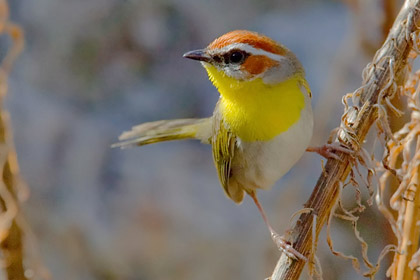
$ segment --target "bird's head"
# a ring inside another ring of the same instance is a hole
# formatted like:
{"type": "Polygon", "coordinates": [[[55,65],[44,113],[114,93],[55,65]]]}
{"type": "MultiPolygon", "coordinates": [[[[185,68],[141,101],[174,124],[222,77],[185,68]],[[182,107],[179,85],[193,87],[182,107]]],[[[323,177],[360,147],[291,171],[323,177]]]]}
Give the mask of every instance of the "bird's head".
{"type": "Polygon", "coordinates": [[[235,30],[227,33],[216,39],[204,49],[196,50],[185,53],[184,57],[200,61],[206,69],[210,78],[218,88],[223,84],[241,84],[241,82],[252,81],[260,78],[264,84],[270,85],[279,83],[297,74],[304,75],[303,69],[300,63],[294,54],[284,46],[265,36],[257,33],[244,30],[235,30]]]}

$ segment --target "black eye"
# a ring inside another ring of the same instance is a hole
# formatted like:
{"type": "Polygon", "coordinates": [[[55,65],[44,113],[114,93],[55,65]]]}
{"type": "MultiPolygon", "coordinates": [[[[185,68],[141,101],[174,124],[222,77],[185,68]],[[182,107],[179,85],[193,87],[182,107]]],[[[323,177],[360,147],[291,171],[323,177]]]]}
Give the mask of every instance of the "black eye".
{"type": "Polygon", "coordinates": [[[239,51],[235,51],[231,53],[229,57],[229,61],[230,63],[234,63],[236,64],[242,62],[245,56],[244,53],[243,53],[239,51]]]}

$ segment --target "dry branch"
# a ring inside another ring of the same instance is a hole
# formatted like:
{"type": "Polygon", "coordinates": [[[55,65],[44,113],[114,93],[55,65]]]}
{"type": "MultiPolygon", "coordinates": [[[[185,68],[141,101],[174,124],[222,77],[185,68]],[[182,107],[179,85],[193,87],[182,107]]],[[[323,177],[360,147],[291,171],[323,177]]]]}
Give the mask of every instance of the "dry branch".
{"type": "MultiPolygon", "coordinates": [[[[420,0],[406,0],[384,44],[376,53],[372,61],[363,72],[363,84],[353,95],[353,102],[355,106],[349,107],[343,116],[337,138],[342,144],[352,149],[358,155],[365,137],[373,123],[383,114],[383,102],[395,93],[396,87],[395,81],[397,76],[403,76],[407,62],[407,58],[412,46],[412,33],[417,30],[417,24],[420,19],[420,0]]],[[[338,198],[340,184],[346,180],[355,162],[354,158],[350,155],[338,153],[341,160],[329,159],[326,164],[309,199],[305,205],[306,208],[313,209],[311,213],[305,213],[300,216],[296,224],[292,230],[291,241],[295,249],[312,260],[314,255],[313,248],[317,241],[319,234],[338,198]],[[314,224],[314,214],[316,218],[316,224],[314,224]],[[313,232],[312,226],[316,226],[313,232]],[[314,235],[315,240],[311,240],[314,235]]],[[[292,260],[286,254],[282,254],[270,279],[274,280],[287,279],[298,279],[306,262],[302,260],[292,260]]]]}
{"type": "Polygon", "coordinates": [[[17,221],[18,213],[18,195],[19,171],[16,154],[11,136],[8,114],[2,107],[4,98],[7,92],[7,79],[12,65],[17,56],[21,51],[23,47],[23,35],[20,27],[9,21],[9,10],[6,0],[0,0],[0,35],[8,34],[12,41],[12,45],[7,54],[1,63],[0,70],[0,171],[1,176],[0,183],[0,247],[7,277],[10,280],[26,280],[25,272],[23,264],[23,252],[22,231],[17,221]]]}
{"type": "Polygon", "coordinates": [[[414,279],[414,270],[410,266],[410,262],[418,247],[419,229],[417,222],[420,216],[419,209],[420,197],[419,178],[419,167],[417,166],[412,182],[409,183],[412,190],[407,190],[412,192],[412,197],[407,198],[405,208],[402,239],[400,243],[399,250],[400,254],[395,254],[395,269],[393,272],[393,279],[399,280],[410,279],[414,279]]]}
{"type": "Polygon", "coordinates": [[[388,220],[398,241],[397,248],[398,253],[394,255],[394,259],[392,264],[388,270],[388,275],[397,280],[410,279],[418,279],[419,256],[417,252],[419,243],[420,231],[418,222],[420,219],[420,144],[420,71],[411,74],[401,91],[407,101],[408,112],[411,112],[411,119],[405,123],[403,127],[393,134],[393,138],[388,141],[382,161],[384,166],[388,166],[384,171],[380,164],[377,169],[383,173],[380,179],[378,197],[379,201],[382,201],[380,209],[388,220]],[[393,192],[390,199],[387,195],[384,195],[386,190],[390,191],[391,187],[393,192]],[[389,207],[383,202],[389,199],[389,207]],[[393,213],[398,212],[398,219],[393,213]]]}

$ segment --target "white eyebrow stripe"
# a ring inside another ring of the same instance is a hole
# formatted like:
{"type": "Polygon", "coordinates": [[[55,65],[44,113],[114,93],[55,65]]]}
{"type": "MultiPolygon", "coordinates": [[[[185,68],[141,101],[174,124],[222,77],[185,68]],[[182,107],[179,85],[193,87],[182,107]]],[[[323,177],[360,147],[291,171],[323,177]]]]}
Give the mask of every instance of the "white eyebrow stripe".
{"type": "Polygon", "coordinates": [[[260,49],[255,48],[249,45],[250,44],[240,43],[234,43],[219,49],[213,50],[212,52],[216,51],[219,53],[226,53],[232,50],[233,49],[239,49],[251,54],[256,55],[263,55],[268,57],[276,61],[281,62],[284,58],[285,57],[277,54],[276,54],[260,49]]]}

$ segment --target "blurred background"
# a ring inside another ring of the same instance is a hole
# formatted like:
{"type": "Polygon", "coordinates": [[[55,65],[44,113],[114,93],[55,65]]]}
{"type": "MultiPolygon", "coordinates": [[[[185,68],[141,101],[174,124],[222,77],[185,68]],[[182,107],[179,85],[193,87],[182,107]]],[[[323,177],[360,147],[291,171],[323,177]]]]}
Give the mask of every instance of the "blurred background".
{"type": "MultiPolygon", "coordinates": [[[[11,75],[6,106],[11,115],[17,152],[22,174],[29,187],[30,195],[23,205],[26,223],[26,247],[29,265],[35,274],[34,279],[42,279],[42,267],[46,267],[53,279],[69,280],[118,279],[130,280],[199,279],[263,279],[270,275],[280,254],[271,240],[268,232],[255,206],[248,197],[239,207],[226,198],[219,184],[209,147],[193,141],[164,143],[135,149],[123,150],[109,148],[122,131],[142,122],[175,118],[205,117],[212,114],[218,95],[200,64],[181,58],[186,51],[204,47],[215,38],[233,29],[247,29],[263,33],[284,44],[296,53],[304,66],[312,89],[316,125],[312,145],[321,145],[327,140],[330,130],[338,125],[343,110],[341,96],[360,87],[362,70],[382,42],[402,1],[384,0],[308,1],[300,0],[227,0],[221,1],[189,0],[71,0],[10,1],[11,18],[25,29],[26,46],[11,75]]],[[[274,227],[281,233],[289,228],[292,214],[303,207],[321,171],[320,156],[307,153],[291,171],[268,192],[260,192],[259,196],[274,227]]],[[[350,262],[333,256],[326,245],[325,235],[320,238],[318,256],[323,266],[325,279],[362,279],[353,269],[350,262]]],[[[378,227],[387,230],[387,223],[372,209],[361,217],[360,229],[371,246],[370,256],[375,259],[388,240],[385,233],[378,238],[378,227]]],[[[333,224],[333,236],[337,249],[360,257],[360,248],[348,223],[338,221],[333,224]]]]}

